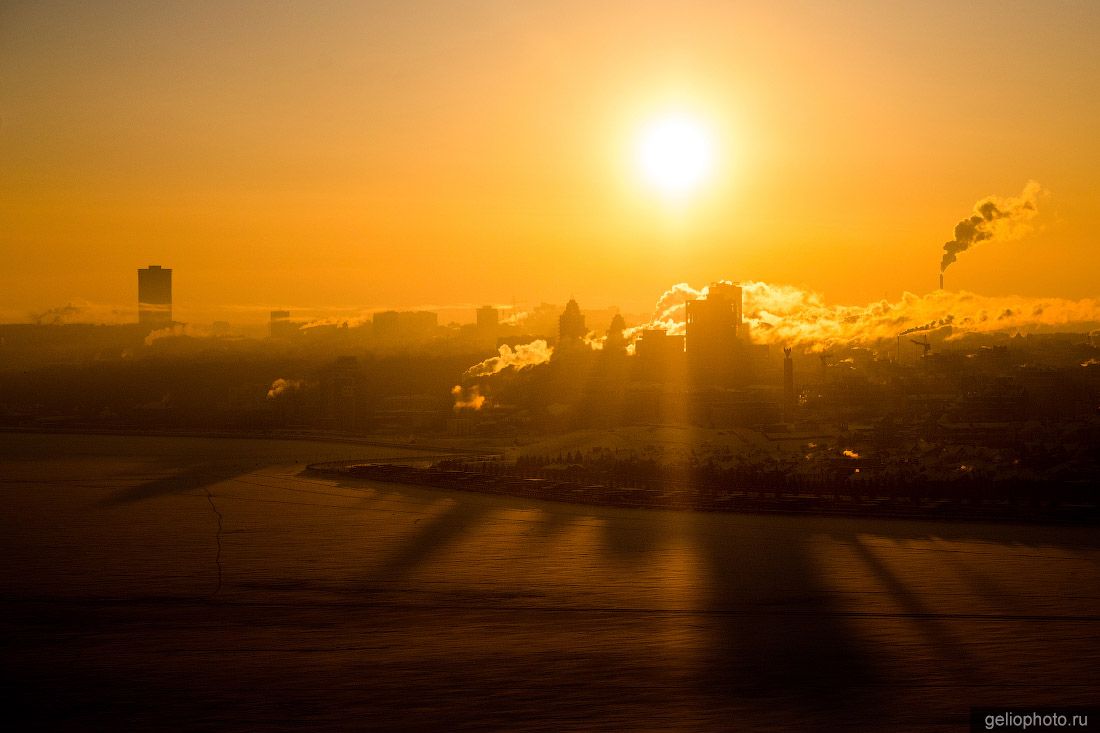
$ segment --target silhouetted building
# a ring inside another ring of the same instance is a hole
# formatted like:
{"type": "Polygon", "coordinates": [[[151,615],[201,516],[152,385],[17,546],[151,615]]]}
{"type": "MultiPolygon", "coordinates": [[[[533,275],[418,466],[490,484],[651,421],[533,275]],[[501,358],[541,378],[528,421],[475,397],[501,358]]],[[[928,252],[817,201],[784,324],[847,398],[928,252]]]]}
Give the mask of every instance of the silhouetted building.
{"type": "Polygon", "coordinates": [[[499,311],[494,307],[490,305],[486,305],[476,309],[476,322],[478,330],[484,332],[490,332],[495,334],[499,326],[499,311]]]}
{"type": "Polygon", "coordinates": [[[705,299],[686,302],[686,329],[688,349],[702,350],[731,345],[738,336],[742,323],[742,289],[737,285],[725,282],[712,284],[705,299]]]}
{"type": "Polygon", "coordinates": [[[686,302],[686,348],[689,367],[693,378],[703,383],[723,383],[742,380],[748,375],[749,359],[741,339],[743,327],[742,308],[743,291],[739,285],[726,282],[710,284],[706,298],[686,302]]]}
{"type": "Polygon", "coordinates": [[[584,316],[581,312],[575,299],[570,299],[564,311],[559,318],[559,342],[563,343],[570,340],[582,340],[587,334],[587,330],[584,316]]]}
{"type": "Polygon", "coordinates": [[[644,329],[640,339],[635,342],[636,355],[642,379],[648,381],[663,381],[669,378],[679,366],[684,354],[684,336],[669,335],[666,329],[657,329],[644,329]]]}
{"type": "Polygon", "coordinates": [[[604,348],[605,352],[609,354],[625,353],[626,343],[624,335],[624,331],[626,327],[625,321],[620,314],[616,314],[612,319],[607,331],[604,348]]]}
{"type": "Polygon", "coordinates": [[[500,332],[499,311],[491,305],[486,305],[476,309],[476,325],[474,329],[474,336],[480,346],[493,346],[500,332]]]}
{"type": "Polygon", "coordinates": [[[172,325],[172,269],[150,264],[149,268],[138,268],[138,290],[139,324],[153,328],[162,328],[172,325]]]}
{"type": "Polygon", "coordinates": [[[273,338],[289,338],[295,335],[297,331],[296,324],[290,320],[291,312],[284,310],[279,310],[270,312],[270,336],[273,338]]]}
{"type": "Polygon", "coordinates": [[[372,325],[375,338],[386,341],[420,341],[429,339],[434,335],[438,327],[438,316],[435,312],[421,311],[412,312],[384,311],[373,314],[372,325]]]}
{"type": "Polygon", "coordinates": [[[373,334],[379,339],[396,338],[399,333],[399,313],[396,311],[381,311],[373,314],[372,319],[373,334]]]}
{"type": "Polygon", "coordinates": [[[402,323],[405,324],[405,331],[415,338],[421,339],[433,337],[438,329],[438,314],[434,312],[424,311],[417,311],[402,314],[403,319],[402,323]]]}

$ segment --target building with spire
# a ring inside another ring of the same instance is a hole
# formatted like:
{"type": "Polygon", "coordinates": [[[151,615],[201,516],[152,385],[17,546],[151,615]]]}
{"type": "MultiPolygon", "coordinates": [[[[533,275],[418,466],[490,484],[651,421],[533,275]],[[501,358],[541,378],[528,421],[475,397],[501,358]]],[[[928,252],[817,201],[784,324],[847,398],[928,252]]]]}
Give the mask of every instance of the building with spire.
{"type": "Polygon", "coordinates": [[[582,340],[587,334],[585,319],[575,299],[570,299],[559,319],[559,344],[575,340],[582,340]]]}

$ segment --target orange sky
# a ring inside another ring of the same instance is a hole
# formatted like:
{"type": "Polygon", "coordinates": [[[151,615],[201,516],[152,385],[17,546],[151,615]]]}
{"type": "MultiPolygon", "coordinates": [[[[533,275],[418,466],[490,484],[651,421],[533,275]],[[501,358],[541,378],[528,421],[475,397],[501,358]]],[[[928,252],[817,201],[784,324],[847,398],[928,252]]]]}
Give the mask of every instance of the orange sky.
{"type": "Polygon", "coordinates": [[[1096,296],[1096,228],[1100,205],[1100,56],[1100,4],[1085,2],[522,2],[2,3],[0,12],[0,320],[24,320],[27,313],[77,300],[134,307],[137,267],[155,263],[174,268],[177,318],[261,321],[270,307],[362,308],[577,299],[585,306],[645,311],[669,284],[731,278],[795,284],[823,292],[830,301],[856,303],[934,288],[943,243],[981,197],[1017,195],[1030,178],[1050,191],[1031,237],[976,246],[948,270],[948,286],[994,295],[1096,296]],[[713,179],[675,211],[642,184],[629,155],[632,141],[646,120],[668,109],[686,110],[714,129],[721,152],[713,179]]]}

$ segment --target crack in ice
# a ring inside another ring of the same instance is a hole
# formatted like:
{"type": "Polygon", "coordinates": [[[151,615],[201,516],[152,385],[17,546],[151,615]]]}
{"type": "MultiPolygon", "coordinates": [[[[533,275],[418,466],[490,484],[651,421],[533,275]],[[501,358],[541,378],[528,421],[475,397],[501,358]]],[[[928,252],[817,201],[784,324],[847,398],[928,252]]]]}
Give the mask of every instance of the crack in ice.
{"type": "Polygon", "coordinates": [[[217,551],[215,560],[218,574],[217,579],[217,585],[210,597],[218,595],[222,587],[223,579],[223,566],[221,558],[222,552],[222,544],[221,539],[223,531],[223,516],[214,503],[213,496],[209,489],[205,489],[206,496],[211,507],[217,518],[218,526],[216,536],[216,541],[217,551]]]}

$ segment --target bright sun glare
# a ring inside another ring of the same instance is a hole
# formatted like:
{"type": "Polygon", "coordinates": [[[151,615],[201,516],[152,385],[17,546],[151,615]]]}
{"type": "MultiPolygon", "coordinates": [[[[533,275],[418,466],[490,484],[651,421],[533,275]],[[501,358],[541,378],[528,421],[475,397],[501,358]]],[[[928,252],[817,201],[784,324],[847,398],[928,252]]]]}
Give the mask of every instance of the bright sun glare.
{"type": "Polygon", "coordinates": [[[639,168],[646,182],[666,196],[679,198],[694,191],[712,172],[715,157],[713,140],[709,131],[698,120],[682,115],[669,115],[653,121],[642,130],[637,142],[636,157],[639,168]]]}

